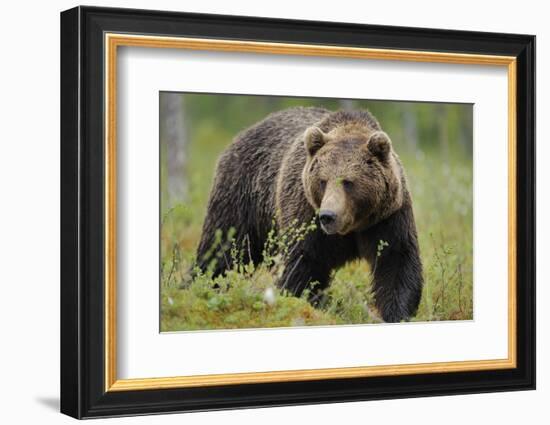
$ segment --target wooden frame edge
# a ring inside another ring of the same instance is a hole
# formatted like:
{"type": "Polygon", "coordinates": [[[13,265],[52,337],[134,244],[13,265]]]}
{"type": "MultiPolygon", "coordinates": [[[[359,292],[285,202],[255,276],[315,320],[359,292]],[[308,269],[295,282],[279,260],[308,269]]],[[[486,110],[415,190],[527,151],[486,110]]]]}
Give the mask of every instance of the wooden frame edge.
{"type": "Polygon", "coordinates": [[[202,375],[159,378],[127,379],[121,379],[113,382],[107,391],[119,391],[161,389],[169,389],[187,387],[199,387],[225,385],[252,384],[275,382],[308,381],[327,379],[334,379],[410,375],[420,373],[438,373],[509,369],[515,367],[515,362],[509,359],[501,360],[475,361],[467,361],[432,363],[410,364],[386,366],[387,365],[377,366],[313,369],[263,372],[202,375]]]}
{"type": "Polygon", "coordinates": [[[508,64],[508,356],[514,368],[517,367],[517,60],[515,59],[508,64]]]}
{"type": "Polygon", "coordinates": [[[116,102],[117,50],[116,46],[106,34],[105,36],[105,117],[104,140],[105,146],[105,241],[105,346],[105,374],[104,379],[106,392],[115,383],[117,374],[116,365],[116,269],[117,260],[116,237],[117,232],[116,209],[116,190],[117,186],[116,171],[116,102]]]}
{"type": "Polygon", "coordinates": [[[105,359],[104,390],[110,392],[262,383],[404,375],[423,373],[436,373],[510,369],[517,368],[517,192],[516,154],[517,148],[516,112],[517,60],[515,56],[507,56],[367,48],[212,39],[136,35],[104,33],[105,57],[105,130],[105,266],[105,359]],[[116,118],[117,50],[118,46],[147,47],[218,51],[231,51],[253,53],[355,58],[362,59],[461,64],[507,66],[508,75],[508,326],[508,358],[504,359],[392,365],[282,371],[184,376],[157,378],[117,379],[116,329],[116,118]]]}

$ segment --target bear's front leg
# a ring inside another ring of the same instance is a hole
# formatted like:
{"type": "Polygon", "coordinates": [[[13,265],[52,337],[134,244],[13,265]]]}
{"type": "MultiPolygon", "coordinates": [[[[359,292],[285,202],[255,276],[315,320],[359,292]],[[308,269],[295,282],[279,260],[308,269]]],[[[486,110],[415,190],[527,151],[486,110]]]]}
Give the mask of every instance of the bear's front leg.
{"type": "Polygon", "coordinates": [[[291,249],[288,257],[284,262],[284,270],[278,282],[278,286],[296,297],[300,297],[306,288],[310,290],[309,300],[314,306],[319,300],[319,293],[328,286],[330,278],[330,273],[333,267],[332,263],[333,257],[323,246],[325,237],[319,230],[314,233],[306,236],[304,240],[299,242],[291,249]]]}
{"type": "Polygon", "coordinates": [[[303,252],[291,256],[286,262],[284,271],[278,282],[278,286],[282,289],[286,290],[293,295],[297,297],[301,296],[305,289],[310,289],[309,301],[314,305],[319,301],[317,295],[328,286],[330,271],[325,267],[318,265],[320,263],[303,252]]]}
{"type": "Polygon", "coordinates": [[[363,256],[369,261],[374,278],[373,283],[373,290],[377,309],[385,322],[398,322],[410,319],[416,312],[420,301],[423,283],[422,270],[416,230],[411,204],[404,206],[391,216],[366,231],[361,233],[359,237],[359,248],[363,256]]]}
{"type": "Polygon", "coordinates": [[[336,235],[326,235],[322,230],[318,229],[306,237],[290,250],[290,255],[286,258],[284,271],[278,283],[279,287],[300,298],[304,290],[309,289],[308,301],[314,306],[318,306],[322,300],[323,292],[329,285],[332,271],[342,266],[347,262],[358,257],[357,246],[353,237],[336,235]]]}

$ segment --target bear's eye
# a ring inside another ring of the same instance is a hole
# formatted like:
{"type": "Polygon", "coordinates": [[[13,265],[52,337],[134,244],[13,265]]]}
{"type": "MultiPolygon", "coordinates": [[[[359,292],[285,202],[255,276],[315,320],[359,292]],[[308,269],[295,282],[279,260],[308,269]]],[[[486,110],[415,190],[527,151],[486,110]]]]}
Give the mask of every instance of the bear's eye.
{"type": "Polygon", "coordinates": [[[368,165],[372,165],[374,163],[373,159],[369,158],[369,160],[368,158],[366,162],[367,164],[368,165]]]}
{"type": "Polygon", "coordinates": [[[343,181],[342,179],[342,184],[345,190],[351,190],[353,187],[353,182],[349,180],[344,179],[343,181]]]}
{"type": "Polygon", "coordinates": [[[320,183],[320,188],[323,192],[324,191],[326,187],[326,182],[327,184],[326,180],[322,179],[321,178],[319,185],[320,183]]]}

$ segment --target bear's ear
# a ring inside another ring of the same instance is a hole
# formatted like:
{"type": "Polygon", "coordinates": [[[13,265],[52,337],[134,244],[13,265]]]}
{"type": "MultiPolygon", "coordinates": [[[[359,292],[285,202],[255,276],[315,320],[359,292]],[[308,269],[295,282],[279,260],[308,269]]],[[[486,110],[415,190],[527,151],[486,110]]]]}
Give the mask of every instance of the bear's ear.
{"type": "Polygon", "coordinates": [[[385,132],[381,131],[375,131],[371,136],[369,140],[367,145],[370,152],[381,160],[385,160],[388,156],[390,152],[391,148],[391,141],[389,137],[385,132]]]}
{"type": "Polygon", "coordinates": [[[307,151],[310,156],[314,156],[317,151],[324,146],[327,141],[327,136],[319,127],[313,126],[307,129],[304,134],[304,139],[305,147],[307,151]]]}

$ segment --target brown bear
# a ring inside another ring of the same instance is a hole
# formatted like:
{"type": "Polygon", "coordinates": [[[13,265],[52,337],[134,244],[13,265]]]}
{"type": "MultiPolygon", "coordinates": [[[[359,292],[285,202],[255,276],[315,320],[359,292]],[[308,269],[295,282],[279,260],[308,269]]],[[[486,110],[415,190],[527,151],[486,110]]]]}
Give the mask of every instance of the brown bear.
{"type": "MultiPolygon", "coordinates": [[[[373,271],[373,291],[378,311],[385,322],[397,322],[409,319],[417,310],[423,285],[422,270],[411,198],[402,165],[388,136],[371,113],[361,110],[331,112],[323,108],[297,107],[274,113],[239,134],[219,159],[197,254],[197,267],[206,271],[217,231],[226,234],[232,229],[234,240],[246,243],[247,254],[254,263],[261,263],[263,249],[275,217],[277,229],[281,230],[293,223],[307,223],[315,219],[318,226],[293,248],[284,268],[279,284],[298,297],[314,281],[313,298],[329,285],[331,272],[352,260],[362,258],[369,262],[373,271]],[[383,250],[378,249],[381,241],[385,242],[383,250]]],[[[214,276],[223,273],[231,266],[229,256],[223,253],[225,260],[214,265],[214,276]]],[[[219,244],[217,250],[228,250],[228,245],[219,244]]]]}

